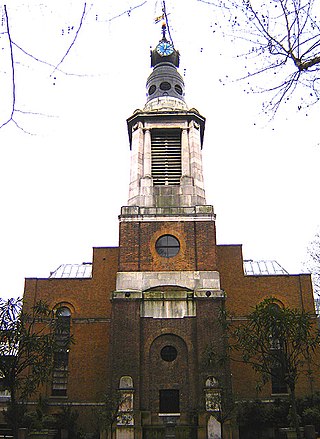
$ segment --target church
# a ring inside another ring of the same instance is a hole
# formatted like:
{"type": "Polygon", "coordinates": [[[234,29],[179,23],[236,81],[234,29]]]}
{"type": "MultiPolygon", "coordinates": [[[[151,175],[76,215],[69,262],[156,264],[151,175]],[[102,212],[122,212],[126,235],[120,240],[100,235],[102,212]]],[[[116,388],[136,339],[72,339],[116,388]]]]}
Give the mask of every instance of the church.
{"type": "MultiPolygon", "coordinates": [[[[185,99],[185,83],[178,70],[180,54],[167,36],[167,28],[163,25],[160,40],[151,53],[151,73],[146,82],[147,97],[144,108],[135,111],[127,120],[131,160],[128,204],[121,207],[119,218],[119,247],[95,247],[91,263],[61,265],[46,278],[26,278],[23,302],[30,305],[41,299],[49,304],[64,323],[65,330],[73,334],[75,342],[67,352],[60,352],[56,359],[52,379],[41,391],[53,411],[67,405],[80,414],[79,421],[84,432],[93,433],[97,430],[96,413],[112,403],[115,415],[111,422],[114,431],[112,437],[119,439],[145,439],[158,438],[209,439],[220,437],[237,438],[237,429],[233,417],[224,416],[235,402],[257,398],[256,378],[250,367],[243,364],[214,361],[219,358],[226,358],[227,340],[221,314],[225,310],[241,320],[263,299],[272,295],[285,305],[314,312],[311,278],[308,274],[290,275],[275,261],[244,261],[241,245],[221,245],[216,242],[215,209],[206,200],[202,161],[206,119],[197,109],[188,106],[185,99]]],[[[258,396],[268,400],[286,391],[272,381],[264,387],[258,396]]],[[[310,381],[302,379],[298,384],[298,391],[301,395],[310,393],[310,381]]]]}

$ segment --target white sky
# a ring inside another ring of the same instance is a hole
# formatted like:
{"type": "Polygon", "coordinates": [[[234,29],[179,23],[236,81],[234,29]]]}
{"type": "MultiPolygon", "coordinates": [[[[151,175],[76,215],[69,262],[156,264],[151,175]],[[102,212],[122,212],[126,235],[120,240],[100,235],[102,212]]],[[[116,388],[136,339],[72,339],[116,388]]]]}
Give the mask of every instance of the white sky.
{"type": "MultiPolygon", "coordinates": [[[[121,206],[127,203],[129,175],[129,151],[126,120],[136,108],[142,108],[145,102],[145,83],[150,71],[149,46],[155,46],[161,35],[161,25],[153,24],[154,16],[160,13],[160,2],[139,0],[119,0],[111,2],[98,0],[87,3],[87,15],[75,45],[60,68],[66,72],[84,76],[65,75],[33,60],[14,47],[17,109],[41,114],[17,114],[16,118],[24,129],[35,135],[26,134],[11,123],[0,129],[0,207],[0,297],[23,295],[24,277],[46,277],[62,263],[79,263],[91,260],[93,246],[118,246],[118,216],[121,206]]],[[[218,79],[236,73],[239,66],[233,57],[236,48],[213,32],[211,26],[216,17],[213,8],[195,0],[167,0],[171,33],[176,47],[181,53],[181,72],[186,82],[186,99],[189,107],[196,107],[207,120],[203,156],[207,203],[214,205],[217,216],[217,238],[219,244],[243,244],[244,257],[254,259],[275,259],[290,272],[300,272],[307,245],[316,230],[320,216],[318,173],[320,153],[318,130],[318,108],[314,108],[307,116],[288,107],[270,123],[259,115],[263,96],[244,94],[242,82],[222,84],[218,79]]],[[[77,28],[83,7],[82,1],[34,1],[7,3],[11,35],[14,42],[39,59],[55,64],[59,62],[74,36],[74,29],[68,35],[68,26],[77,28]]],[[[0,125],[10,111],[10,61],[7,41],[4,34],[0,40],[0,125]]]]}

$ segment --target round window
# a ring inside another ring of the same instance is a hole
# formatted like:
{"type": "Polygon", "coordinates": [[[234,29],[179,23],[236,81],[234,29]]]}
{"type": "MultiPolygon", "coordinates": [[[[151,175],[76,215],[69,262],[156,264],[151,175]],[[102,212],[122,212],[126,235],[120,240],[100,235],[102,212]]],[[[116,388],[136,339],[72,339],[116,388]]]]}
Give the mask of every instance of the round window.
{"type": "Polygon", "coordinates": [[[155,245],[157,253],[161,256],[164,257],[168,258],[173,257],[177,255],[180,249],[180,244],[178,240],[178,239],[171,235],[163,235],[156,241],[156,245],[155,245]]]}
{"type": "Polygon", "coordinates": [[[148,92],[150,96],[151,95],[154,94],[156,90],[156,86],[155,85],[151,85],[148,92]]]}
{"type": "Polygon", "coordinates": [[[171,89],[171,84],[168,82],[162,82],[160,85],[160,89],[166,91],[171,89]]]}
{"type": "Polygon", "coordinates": [[[163,347],[160,353],[162,360],[163,360],[167,362],[171,362],[175,360],[177,356],[177,349],[173,346],[168,345],[168,346],[163,347]]]}
{"type": "Polygon", "coordinates": [[[174,87],[176,92],[180,95],[182,95],[183,92],[181,86],[179,85],[175,85],[175,87],[174,87]]]}

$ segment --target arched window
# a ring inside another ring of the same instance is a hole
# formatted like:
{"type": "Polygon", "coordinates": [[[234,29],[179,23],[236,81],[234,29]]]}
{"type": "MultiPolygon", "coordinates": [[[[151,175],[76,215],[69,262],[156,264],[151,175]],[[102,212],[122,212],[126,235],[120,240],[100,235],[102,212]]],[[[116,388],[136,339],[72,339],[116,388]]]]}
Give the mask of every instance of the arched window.
{"type": "Polygon", "coordinates": [[[288,393],[287,385],[285,381],[286,368],[284,358],[284,343],[283,336],[281,328],[281,303],[274,302],[269,305],[270,312],[271,316],[270,331],[270,353],[273,364],[271,368],[271,378],[272,394],[284,394],[288,393]]]}
{"type": "Polygon", "coordinates": [[[56,316],[59,317],[69,317],[71,316],[71,312],[69,308],[65,306],[63,306],[59,307],[56,311],[56,316]]]}
{"type": "Polygon", "coordinates": [[[70,338],[71,312],[69,308],[65,306],[62,306],[56,309],[56,313],[55,342],[54,365],[52,380],[52,396],[67,396],[68,362],[69,364],[69,349],[68,342],[70,338]]]}

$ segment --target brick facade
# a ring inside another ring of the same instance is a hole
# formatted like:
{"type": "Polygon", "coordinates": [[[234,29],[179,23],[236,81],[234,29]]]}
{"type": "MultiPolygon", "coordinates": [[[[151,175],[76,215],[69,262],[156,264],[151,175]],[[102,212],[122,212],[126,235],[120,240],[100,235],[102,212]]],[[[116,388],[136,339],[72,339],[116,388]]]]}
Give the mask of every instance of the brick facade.
{"type": "MultiPolygon", "coordinates": [[[[195,412],[204,412],[204,387],[207,376],[214,374],[225,387],[231,385],[225,372],[220,370],[206,370],[202,363],[203,354],[208,345],[214,344],[216,352],[224,352],[223,333],[219,324],[219,312],[224,303],[229,311],[240,318],[246,315],[258,302],[271,295],[275,296],[286,305],[313,311],[312,285],[309,275],[246,276],[244,272],[241,246],[228,246],[214,245],[213,257],[201,260],[201,269],[216,269],[220,275],[221,289],[226,293],[226,299],[200,298],[196,301],[197,316],[183,319],[157,319],[140,317],[141,300],[122,300],[112,299],[112,294],[116,289],[116,275],[119,267],[128,269],[127,261],[121,265],[118,248],[95,248],[93,254],[93,275],[91,279],[26,279],[24,299],[27,306],[40,298],[54,307],[63,304],[72,310],[71,329],[75,339],[75,345],[71,347],[67,398],[51,397],[49,383],[43,391],[52,406],[71,403],[82,416],[80,422],[87,431],[94,430],[94,406],[99,403],[110,386],[117,388],[121,376],[130,375],[134,383],[134,406],[139,408],[144,423],[160,423],[155,414],[159,409],[159,389],[169,387],[180,391],[181,421],[191,426],[195,412]],[[175,363],[159,362],[159,353],[164,345],[174,345],[180,353],[175,363]]],[[[153,268],[158,270],[187,268],[193,270],[197,266],[191,262],[195,254],[194,248],[169,267],[157,263],[157,255],[152,252],[148,243],[148,236],[156,237],[160,233],[173,233],[183,241],[182,236],[190,230],[193,241],[194,224],[167,223],[157,230],[158,224],[153,222],[152,226],[143,223],[144,232],[141,246],[149,249],[149,254],[144,257],[140,269],[153,268]]],[[[233,393],[236,399],[255,397],[257,380],[251,368],[240,363],[231,363],[233,393]]],[[[297,389],[299,394],[308,394],[318,386],[317,378],[313,377],[312,383],[305,378],[300,379],[297,389]]],[[[207,236],[214,237],[214,228],[208,223],[202,223],[196,230],[203,230],[208,226],[207,236]]],[[[259,396],[270,397],[271,391],[267,384],[259,396]]],[[[196,240],[206,246],[206,231],[196,240]]],[[[123,234],[126,227],[121,228],[123,234]]]]}
{"type": "Polygon", "coordinates": [[[187,221],[156,222],[124,222],[120,223],[120,246],[119,271],[172,271],[181,270],[186,271],[190,270],[195,271],[199,271],[216,270],[217,265],[216,258],[216,245],[215,222],[187,221]],[[170,234],[176,236],[180,243],[180,250],[177,256],[173,258],[160,258],[155,249],[155,244],[158,238],[166,234],[170,234]]]}

